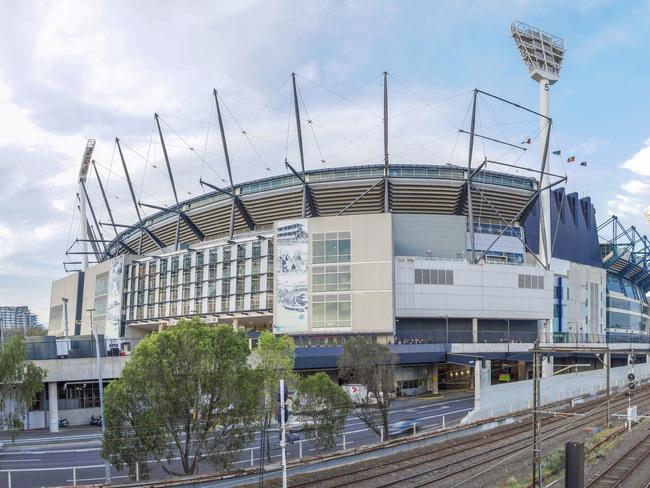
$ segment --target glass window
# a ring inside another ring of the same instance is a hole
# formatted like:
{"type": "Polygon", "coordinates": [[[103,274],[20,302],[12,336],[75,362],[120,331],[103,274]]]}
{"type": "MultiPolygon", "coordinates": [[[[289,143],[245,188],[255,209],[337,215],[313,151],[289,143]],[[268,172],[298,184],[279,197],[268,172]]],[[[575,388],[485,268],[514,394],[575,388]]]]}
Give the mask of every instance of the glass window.
{"type": "Polygon", "coordinates": [[[108,293],[108,272],[104,272],[97,275],[95,281],[95,296],[104,295],[108,293]]]}

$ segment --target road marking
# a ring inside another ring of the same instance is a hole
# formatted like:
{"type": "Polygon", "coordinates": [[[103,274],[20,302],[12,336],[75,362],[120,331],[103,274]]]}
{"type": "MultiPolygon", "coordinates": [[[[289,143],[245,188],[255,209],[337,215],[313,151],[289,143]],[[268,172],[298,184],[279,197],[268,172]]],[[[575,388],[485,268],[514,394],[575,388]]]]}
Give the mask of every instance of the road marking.
{"type": "Polygon", "coordinates": [[[9,464],[13,463],[28,462],[36,462],[41,461],[40,459],[36,458],[34,459],[25,459],[23,460],[19,459],[8,461],[9,464]]]}

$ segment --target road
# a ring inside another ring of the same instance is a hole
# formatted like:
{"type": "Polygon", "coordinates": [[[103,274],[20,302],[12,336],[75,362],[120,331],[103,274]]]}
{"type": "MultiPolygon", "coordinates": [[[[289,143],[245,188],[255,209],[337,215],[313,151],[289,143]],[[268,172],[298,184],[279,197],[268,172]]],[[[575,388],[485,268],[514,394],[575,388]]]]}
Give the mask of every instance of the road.
{"type": "MultiPolygon", "coordinates": [[[[62,443],[54,445],[44,445],[16,447],[6,446],[0,452],[0,488],[8,487],[8,474],[5,470],[11,470],[12,487],[28,488],[46,486],[71,485],[73,481],[73,470],[69,469],[52,470],[51,468],[62,468],[77,466],[76,475],[76,483],[90,483],[104,481],[103,460],[100,455],[101,449],[99,440],[62,443]]],[[[396,400],[391,404],[390,423],[405,419],[417,419],[418,430],[424,430],[439,427],[444,419],[447,424],[457,421],[473,408],[473,397],[463,396],[440,400],[413,398],[396,400]]],[[[368,430],[358,418],[352,415],[347,420],[344,429],[346,448],[355,447],[379,441],[379,437],[368,430]]],[[[236,466],[242,468],[259,464],[259,435],[256,435],[255,440],[242,454],[236,466]]],[[[309,456],[317,453],[308,440],[301,441],[288,446],[288,459],[298,459],[302,443],[303,456],[309,456]]],[[[272,463],[279,463],[281,456],[277,432],[271,435],[272,463]]],[[[112,469],[112,480],[124,482],[128,480],[127,473],[112,469]]],[[[152,480],[166,477],[164,471],[156,465],[152,470],[152,480]]],[[[175,461],[173,467],[180,472],[180,463],[175,461]]],[[[342,447],[343,437],[340,437],[337,449],[342,447]]],[[[210,468],[206,465],[201,472],[209,472],[210,468]]]]}

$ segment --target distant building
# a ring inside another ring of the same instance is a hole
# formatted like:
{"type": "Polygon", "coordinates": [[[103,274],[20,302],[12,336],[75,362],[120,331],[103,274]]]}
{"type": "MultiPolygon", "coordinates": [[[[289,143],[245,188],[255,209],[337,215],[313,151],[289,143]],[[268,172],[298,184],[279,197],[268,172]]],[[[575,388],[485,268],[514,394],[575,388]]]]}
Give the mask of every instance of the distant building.
{"type": "Polygon", "coordinates": [[[30,327],[39,327],[40,325],[37,315],[31,312],[28,306],[0,306],[0,327],[3,329],[30,327]]]}

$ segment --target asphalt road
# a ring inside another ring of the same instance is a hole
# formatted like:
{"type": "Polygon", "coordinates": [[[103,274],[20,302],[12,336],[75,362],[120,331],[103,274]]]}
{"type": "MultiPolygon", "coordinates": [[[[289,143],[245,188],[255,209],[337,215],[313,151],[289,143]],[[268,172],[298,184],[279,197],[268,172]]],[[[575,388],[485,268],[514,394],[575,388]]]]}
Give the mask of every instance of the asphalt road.
{"type": "MultiPolygon", "coordinates": [[[[49,468],[63,468],[76,466],[76,483],[90,483],[104,481],[103,460],[100,456],[101,447],[99,441],[94,441],[76,441],[54,445],[41,445],[17,447],[5,446],[0,452],[0,488],[8,487],[8,475],[7,470],[11,470],[12,487],[28,488],[46,486],[73,485],[73,469],[52,470],[49,468]]],[[[473,406],[473,397],[454,397],[449,399],[438,400],[413,398],[396,400],[392,405],[390,416],[390,423],[405,419],[417,419],[417,431],[441,427],[443,415],[447,424],[459,421],[473,406]]],[[[364,423],[352,415],[348,417],[344,431],[346,447],[355,447],[379,441],[379,437],[367,429],[364,423]]],[[[236,467],[249,467],[252,463],[257,467],[260,461],[259,450],[259,434],[250,447],[243,452],[236,467]]],[[[298,459],[302,443],[303,456],[313,455],[317,453],[309,440],[303,440],[288,446],[288,459],[298,459]]],[[[278,434],[271,434],[272,463],[279,463],[281,458],[278,434]]],[[[128,480],[127,473],[111,469],[112,480],[124,482],[128,480]]],[[[159,466],[154,466],[151,479],[159,479],[167,476],[159,466]]],[[[180,464],[176,459],[171,466],[180,472],[180,464]]],[[[339,438],[337,450],[342,447],[342,438],[339,438]]],[[[202,471],[209,472],[210,468],[206,465],[202,471]]]]}

